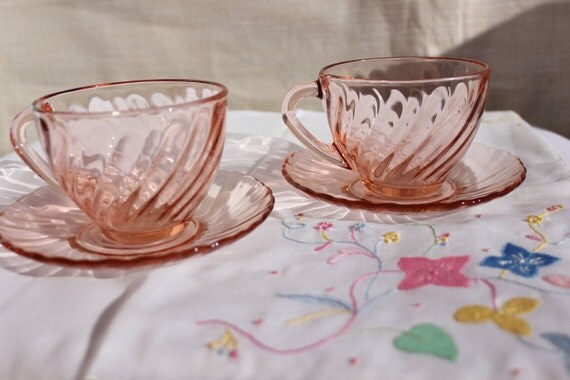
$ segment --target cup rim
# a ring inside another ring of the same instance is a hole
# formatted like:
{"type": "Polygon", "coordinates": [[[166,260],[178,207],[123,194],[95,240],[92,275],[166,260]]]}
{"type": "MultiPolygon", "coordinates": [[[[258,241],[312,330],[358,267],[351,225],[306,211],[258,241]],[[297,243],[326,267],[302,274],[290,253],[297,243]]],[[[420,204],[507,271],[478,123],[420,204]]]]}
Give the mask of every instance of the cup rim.
{"type": "Polygon", "coordinates": [[[319,77],[324,77],[347,80],[357,82],[367,82],[397,84],[428,83],[452,81],[460,81],[473,78],[478,78],[490,75],[490,66],[485,62],[469,58],[449,57],[425,56],[395,56],[393,57],[373,57],[347,60],[330,64],[322,68],[319,73],[319,77]],[[481,67],[481,69],[473,73],[463,75],[434,78],[420,79],[400,79],[396,80],[384,79],[377,79],[357,78],[333,74],[327,71],[338,66],[354,63],[376,61],[425,61],[434,62],[439,61],[471,63],[481,67]]]}
{"type": "Polygon", "coordinates": [[[164,78],[166,79],[152,79],[130,80],[110,82],[105,82],[63,90],[47,94],[38,98],[32,102],[32,107],[33,111],[43,114],[60,115],[111,115],[115,116],[133,114],[139,114],[142,112],[151,112],[179,108],[194,104],[201,104],[222,99],[227,97],[228,91],[226,86],[218,82],[206,80],[184,79],[164,78]],[[48,100],[53,97],[74,92],[82,91],[114,86],[123,85],[151,83],[161,83],[159,82],[176,83],[187,83],[212,85],[217,87],[221,90],[213,95],[204,98],[175,104],[156,107],[145,109],[140,109],[118,111],[74,112],[76,111],[47,110],[41,107],[48,100]]]}

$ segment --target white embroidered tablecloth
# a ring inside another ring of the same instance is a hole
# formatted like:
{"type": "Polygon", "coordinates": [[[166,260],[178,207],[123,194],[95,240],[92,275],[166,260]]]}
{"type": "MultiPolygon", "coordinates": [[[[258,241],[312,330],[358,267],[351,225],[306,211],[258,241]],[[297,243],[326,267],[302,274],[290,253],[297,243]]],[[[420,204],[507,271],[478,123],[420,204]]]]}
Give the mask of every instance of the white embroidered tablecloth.
{"type": "MultiPolygon", "coordinates": [[[[386,216],[344,208],[308,197],[288,184],[279,173],[286,154],[298,150],[276,113],[233,112],[229,114],[227,143],[222,166],[226,169],[251,174],[272,188],[277,202],[271,215],[260,227],[241,239],[204,256],[192,258],[159,268],[105,273],[82,271],[34,262],[0,247],[0,379],[479,379],[570,379],[570,166],[517,115],[510,112],[487,112],[476,140],[518,154],[528,169],[527,179],[517,190],[500,199],[452,213],[425,217],[386,216]]],[[[0,160],[0,210],[42,183],[20,161],[0,160]]],[[[320,126],[324,122],[320,113],[306,112],[301,116],[320,126]]]]}

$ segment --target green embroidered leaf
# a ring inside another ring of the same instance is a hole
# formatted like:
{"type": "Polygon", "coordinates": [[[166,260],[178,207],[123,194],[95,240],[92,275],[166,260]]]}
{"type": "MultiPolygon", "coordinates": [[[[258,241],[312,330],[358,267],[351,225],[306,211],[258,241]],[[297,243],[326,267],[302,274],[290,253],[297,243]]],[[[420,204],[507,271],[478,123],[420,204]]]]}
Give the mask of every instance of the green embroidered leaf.
{"type": "Polygon", "coordinates": [[[413,326],[412,329],[401,334],[395,339],[394,344],[397,348],[404,351],[428,354],[436,356],[453,361],[458,357],[458,349],[452,337],[446,331],[435,325],[426,323],[413,326]]]}

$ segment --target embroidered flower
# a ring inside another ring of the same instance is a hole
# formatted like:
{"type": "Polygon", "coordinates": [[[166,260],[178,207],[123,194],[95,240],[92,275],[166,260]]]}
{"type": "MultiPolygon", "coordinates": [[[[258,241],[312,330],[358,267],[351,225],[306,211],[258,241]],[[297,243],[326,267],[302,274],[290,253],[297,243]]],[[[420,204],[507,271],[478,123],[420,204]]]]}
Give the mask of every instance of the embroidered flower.
{"type": "Polygon", "coordinates": [[[398,243],[400,239],[400,234],[396,232],[388,232],[383,235],[384,242],[388,244],[394,243],[398,243]]]}
{"type": "Polygon", "coordinates": [[[560,259],[551,255],[531,252],[521,247],[508,242],[502,250],[502,256],[486,256],[480,264],[482,266],[491,267],[508,270],[517,275],[529,278],[537,275],[539,268],[553,264],[560,259]]]}
{"type": "Polygon", "coordinates": [[[317,252],[321,252],[323,251],[330,246],[334,240],[328,235],[327,231],[333,228],[333,224],[329,222],[326,222],[322,221],[324,222],[320,222],[313,228],[316,230],[320,232],[323,238],[326,242],[323,244],[313,249],[317,252]]]}
{"type": "Polygon", "coordinates": [[[457,310],[453,317],[459,322],[466,323],[480,323],[492,321],[501,328],[516,335],[525,336],[532,334],[532,329],[528,322],[517,315],[527,313],[537,308],[541,301],[531,298],[522,297],[511,299],[504,303],[502,307],[498,309],[493,309],[483,305],[474,305],[466,306],[457,310]]]}
{"type": "Polygon", "coordinates": [[[333,227],[333,224],[329,222],[319,222],[314,228],[319,231],[325,232],[329,230],[333,227]]]}
{"type": "Polygon", "coordinates": [[[367,225],[364,223],[357,223],[350,226],[349,227],[350,231],[353,231],[360,232],[366,229],[367,225]]]}
{"type": "Polygon", "coordinates": [[[446,233],[439,235],[436,240],[436,244],[440,246],[447,246],[450,237],[450,233],[446,233]]]}
{"type": "Polygon", "coordinates": [[[471,257],[467,256],[455,256],[445,257],[433,260],[425,257],[404,257],[399,260],[398,265],[407,275],[401,282],[398,287],[399,289],[406,290],[414,289],[422,286],[430,284],[442,286],[467,287],[471,286],[471,279],[461,272],[469,264],[471,257]]]}
{"type": "Polygon", "coordinates": [[[541,224],[544,222],[544,216],[542,215],[531,215],[527,217],[528,224],[529,223],[534,225],[541,224]]]}
{"type": "Polygon", "coordinates": [[[216,340],[208,343],[208,348],[221,354],[225,354],[233,358],[237,358],[239,355],[239,343],[233,333],[229,329],[225,329],[223,336],[216,340]]]}

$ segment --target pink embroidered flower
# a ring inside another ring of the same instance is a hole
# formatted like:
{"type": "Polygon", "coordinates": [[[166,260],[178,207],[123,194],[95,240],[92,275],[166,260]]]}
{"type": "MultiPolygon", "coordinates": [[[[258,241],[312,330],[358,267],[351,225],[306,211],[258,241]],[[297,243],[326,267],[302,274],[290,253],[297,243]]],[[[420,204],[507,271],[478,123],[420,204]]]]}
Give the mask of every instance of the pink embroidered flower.
{"type": "Polygon", "coordinates": [[[314,228],[319,231],[325,231],[325,232],[329,230],[333,227],[333,224],[329,222],[319,222],[314,228]]]}
{"type": "Polygon", "coordinates": [[[398,265],[406,275],[397,288],[404,290],[409,290],[430,284],[442,286],[461,287],[469,287],[471,284],[471,279],[461,272],[469,264],[471,257],[467,256],[451,256],[433,260],[425,257],[404,257],[399,260],[398,265]]]}

